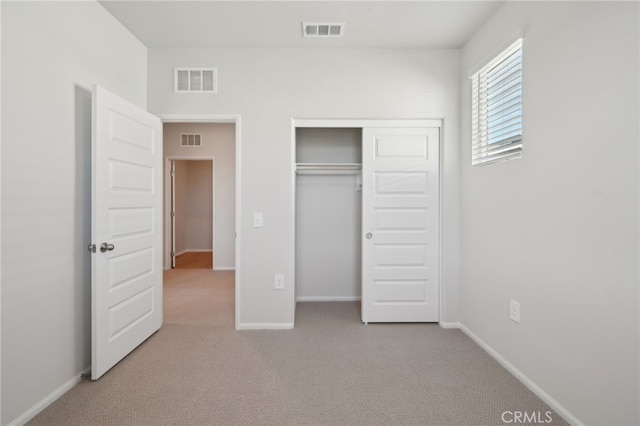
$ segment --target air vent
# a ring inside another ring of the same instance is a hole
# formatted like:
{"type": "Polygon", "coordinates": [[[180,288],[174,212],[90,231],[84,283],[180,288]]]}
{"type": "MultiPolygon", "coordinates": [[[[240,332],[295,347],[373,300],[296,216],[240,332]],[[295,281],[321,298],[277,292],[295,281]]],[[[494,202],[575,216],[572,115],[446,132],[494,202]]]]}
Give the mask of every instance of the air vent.
{"type": "Polygon", "coordinates": [[[201,147],[202,145],[202,134],[181,134],[180,141],[180,146],[183,147],[201,147]]]}
{"type": "Polygon", "coordinates": [[[217,93],[217,69],[213,68],[176,68],[175,71],[174,81],[175,91],[179,93],[217,93]]]}
{"type": "Polygon", "coordinates": [[[303,32],[303,37],[343,37],[345,24],[343,23],[314,23],[302,22],[303,32]]]}

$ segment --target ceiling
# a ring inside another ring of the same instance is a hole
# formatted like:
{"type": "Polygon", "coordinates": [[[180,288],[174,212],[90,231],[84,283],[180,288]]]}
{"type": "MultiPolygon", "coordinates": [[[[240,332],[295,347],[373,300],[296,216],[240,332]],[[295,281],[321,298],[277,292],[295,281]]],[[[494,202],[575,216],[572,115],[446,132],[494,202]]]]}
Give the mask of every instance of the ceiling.
{"type": "Polygon", "coordinates": [[[173,47],[180,48],[232,47],[237,48],[267,48],[280,47],[297,48],[320,47],[351,48],[415,48],[444,49],[461,47],[496,10],[504,0],[484,1],[376,1],[315,0],[263,1],[223,1],[211,0],[189,1],[145,0],[141,1],[101,0],[103,6],[149,48],[173,47]],[[345,22],[344,38],[302,38],[302,21],[307,22],[345,22]]]}

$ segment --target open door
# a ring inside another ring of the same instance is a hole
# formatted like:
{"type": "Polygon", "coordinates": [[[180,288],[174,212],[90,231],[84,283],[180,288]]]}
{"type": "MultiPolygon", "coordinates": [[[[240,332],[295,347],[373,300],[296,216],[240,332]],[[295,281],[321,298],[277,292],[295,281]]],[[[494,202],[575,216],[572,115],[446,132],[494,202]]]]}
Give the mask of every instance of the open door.
{"type": "Polygon", "coordinates": [[[161,327],[162,321],[162,127],[161,120],[98,86],[93,86],[92,104],[92,243],[89,247],[92,252],[92,380],[97,379],[161,327]]]}
{"type": "Polygon", "coordinates": [[[170,251],[171,259],[171,268],[176,268],[176,170],[175,161],[172,160],[171,163],[171,210],[170,214],[171,220],[171,253],[170,251]]]}
{"type": "Polygon", "coordinates": [[[437,322],[439,318],[438,308],[439,202],[439,127],[427,128],[365,128],[363,132],[363,178],[362,301],[362,322],[437,322]]]}

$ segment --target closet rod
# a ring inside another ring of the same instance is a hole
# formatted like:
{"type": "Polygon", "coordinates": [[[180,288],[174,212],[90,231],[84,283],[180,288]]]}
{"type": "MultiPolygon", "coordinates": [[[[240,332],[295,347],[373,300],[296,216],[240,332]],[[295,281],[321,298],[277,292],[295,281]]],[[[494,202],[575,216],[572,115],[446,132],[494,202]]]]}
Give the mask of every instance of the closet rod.
{"type": "Polygon", "coordinates": [[[297,170],[361,170],[361,164],[357,163],[299,163],[295,166],[297,170]]]}
{"type": "Polygon", "coordinates": [[[303,164],[301,163],[296,165],[296,173],[301,174],[358,174],[362,170],[361,164],[355,163],[309,163],[303,164]]]}
{"type": "Polygon", "coordinates": [[[330,170],[322,169],[324,170],[317,169],[319,170],[297,170],[295,174],[302,175],[357,175],[361,173],[361,170],[330,170]]]}

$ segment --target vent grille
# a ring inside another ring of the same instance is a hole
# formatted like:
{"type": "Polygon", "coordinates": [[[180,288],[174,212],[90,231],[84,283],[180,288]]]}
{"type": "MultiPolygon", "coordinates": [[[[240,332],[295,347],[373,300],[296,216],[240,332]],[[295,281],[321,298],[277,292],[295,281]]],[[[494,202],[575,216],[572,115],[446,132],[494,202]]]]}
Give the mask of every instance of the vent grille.
{"type": "Polygon", "coordinates": [[[178,93],[217,93],[217,69],[213,68],[176,68],[175,71],[174,81],[175,91],[178,93]]]}
{"type": "Polygon", "coordinates": [[[323,38],[330,37],[343,37],[345,23],[314,23],[302,22],[303,32],[303,37],[319,37],[323,38]]]}
{"type": "Polygon", "coordinates": [[[181,134],[180,141],[180,146],[183,147],[201,147],[202,145],[202,134],[181,134]]]}

